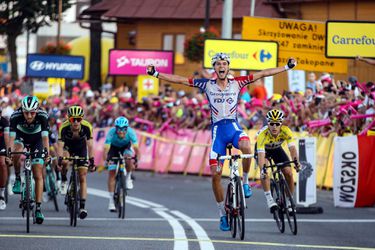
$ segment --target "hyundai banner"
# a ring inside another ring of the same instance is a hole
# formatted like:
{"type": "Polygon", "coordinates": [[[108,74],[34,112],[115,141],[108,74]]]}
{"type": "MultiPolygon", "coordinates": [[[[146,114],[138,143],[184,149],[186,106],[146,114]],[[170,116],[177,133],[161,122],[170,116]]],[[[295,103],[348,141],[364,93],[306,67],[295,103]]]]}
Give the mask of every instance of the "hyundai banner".
{"type": "Polygon", "coordinates": [[[146,67],[151,64],[155,66],[158,72],[170,74],[173,74],[174,70],[174,51],[158,51],[136,50],[110,50],[109,57],[109,75],[142,75],[146,73],[146,67]]]}
{"type": "Polygon", "coordinates": [[[27,54],[26,75],[29,77],[36,77],[47,78],[51,77],[58,78],[83,79],[84,73],[84,57],[80,56],[69,56],[55,55],[33,54],[27,54]]]}

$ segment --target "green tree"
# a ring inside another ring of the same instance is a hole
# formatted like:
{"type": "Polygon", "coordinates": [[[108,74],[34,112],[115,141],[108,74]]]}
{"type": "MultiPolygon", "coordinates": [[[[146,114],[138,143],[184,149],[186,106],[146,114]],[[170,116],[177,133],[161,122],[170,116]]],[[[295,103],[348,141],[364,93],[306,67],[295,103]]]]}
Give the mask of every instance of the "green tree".
{"type": "MultiPolygon", "coordinates": [[[[40,27],[48,25],[52,22],[57,20],[58,14],[58,0],[0,0],[0,34],[5,34],[7,38],[8,51],[10,56],[12,79],[16,80],[18,78],[16,46],[16,38],[25,31],[36,33],[40,27]]],[[[63,12],[71,6],[70,0],[62,0],[62,10],[63,12]]]]}

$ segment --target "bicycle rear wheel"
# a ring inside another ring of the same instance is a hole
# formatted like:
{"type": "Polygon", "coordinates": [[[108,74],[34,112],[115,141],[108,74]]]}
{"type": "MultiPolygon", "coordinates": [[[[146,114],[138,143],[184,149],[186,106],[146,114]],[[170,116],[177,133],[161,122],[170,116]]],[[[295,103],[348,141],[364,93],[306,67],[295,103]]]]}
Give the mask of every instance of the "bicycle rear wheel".
{"type": "Polygon", "coordinates": [[[241,180],[239,177],[236,177],[236,199],[237,203],[236,205],[237,217],[236,215],[238,226],[238,230],[240,238],[242,241],[244,239],[245,231],[245,217],[244,208],[245,210],[244,203],[245,205],[244,198],[244,193],[241,180]]]}
{"type": "Polygon", "coordinates": [[[57,196],[56,185],[55,178],[53,174],[50,170],[46,177],[49,189],[49,194],[53,201],[56,213],[57,211],[58,213],[59,209],[57,200],[57,196]]]}
{"type": "MultiPolygon", "coordinates": [[[[30,171],[26,171],[25,174],[26,183],[25,190],[25,196],[23,201],[24,206],[26,206],[26,230],[28,234],[30,231],[30,218],[31,194],[31,176],[30,171]]],[[[25,209],[25,207],[22,208],[25,209]]]]}
{"type": "Polygon", "coordinates": [[[273,211],[273,216],[276,222],[277,227],[281,233],[284,233],[285,229],[284,214],[283,215],[282,204],[282,198],[280,195],[280,191],[276,183],[273,179],[270,180],[271,194],[272,196],[276,203],[277,203],[278,207],[277,209],[273,211]]]}
{"type": "Polygon", "coordinates": [[[297,226],[296,209],[293,197],[292,196],[287,183],[285,179],[281,179],[282,192],[284,203],[285,212],[286,216],[291,232],[295,235],[297,234],[297,226]],[[292,212],[289,212],[287,204],[288,199],[289,200],[292,210],[292,212]]]}

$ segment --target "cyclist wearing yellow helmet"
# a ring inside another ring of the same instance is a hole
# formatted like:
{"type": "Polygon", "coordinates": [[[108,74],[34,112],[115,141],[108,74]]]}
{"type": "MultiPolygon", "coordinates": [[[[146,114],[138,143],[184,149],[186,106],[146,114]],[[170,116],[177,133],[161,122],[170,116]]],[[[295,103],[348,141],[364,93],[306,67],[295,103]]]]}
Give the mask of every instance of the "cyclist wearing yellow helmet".
{"type": "MultiPolygon", "coordinates": [[[[93,134],[92,125],[87,121],[83,119],[84,112],[81,106],[71,106],[68,110],[68,119],[63,122],[59,130],[58,145],[58,154],[59,158],[62,157],[76,156],[83,157],[89,157],[89,165],[90,171],[95,171],[93,143],[93,134]]],[[[87,171],[87,161],[80,161],[78,171],[80,183],[80,211],[79,215],[82,220],[87,216],[87,211],[85,208],[85,203],[87,195],[87,185],[86,181],[87,171]]],[[[62,166],[62,172],[61,194],[66,194],[67,190],[67,173],[68,161],[59,161],[59,166],[62,166]]]]}
{"type": "MultiPolygon", "coordinates": [[[[289,161],[289,158],[281,146],[285,140],[286,141],[292,158],[298,160],[297,151],[294,142],[293,132],[286,126],[282,125],[284,118],[284,113],[280,110],[275,109],[268,111],[266,116],[268,124],[259,131],[258,134],[256,146],[256,151],[258,155],[258,164],[261,168],[265,164],[266,154],[273,159],[275,163],[289,161]]],[[[270,181],[269,176],[266,174],[260,177],[268,206],[272,212],[278,207],[271,195],[270,188],[270,181]]],[[[293,174],[290,165],[284,167],[282,171],[286,179],[292,195],[294,191],[294,185],[293,174]]],[[[292,208],[289,208],[290,204],[287,205],[289,210],[292,208]]],[[[299,169],[299,162],[297,167],[299,169]]]]}

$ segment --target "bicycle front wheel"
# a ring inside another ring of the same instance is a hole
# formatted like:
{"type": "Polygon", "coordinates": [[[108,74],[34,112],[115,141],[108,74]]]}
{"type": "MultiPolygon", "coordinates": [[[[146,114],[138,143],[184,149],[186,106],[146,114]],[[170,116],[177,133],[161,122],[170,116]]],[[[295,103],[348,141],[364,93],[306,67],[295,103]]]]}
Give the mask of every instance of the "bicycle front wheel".
{"type": "Polygon", "coordinates": [[[120,194],[121,214],[121,218],[124,219],[125,217],[126,199],[127,192],[126,189],[126,179],[124,174],[122,171],[121,178],[121,183],[120,194]]]}
{"type": "Polygon", "coordinates": [[[238,225],[238,230],[240,238],[242,241],[244,239],[245,231],[245,217],[244,208],[245,210],[244,203],[245,205],[244,198],[244,193],[242,183],[240,178],[238,177],[236,177],[236,199],[237,203],[236,205],[237,215],[236,217],[238,225]]]}
{"type": "Polygon", "coordinates": [[[274,219],[276,222],[277,227],[281,233],[284,233],[285,229],[284,215],[283,212],[282,205],[283,207],[282,200],[283,200],[280,194],[280,190],[277,185],[275,181],[272,179],[270,180],[271,194],[273,198],[277,204],[278,205],[278,209],[276,209],[273,211],[273,215],[274,219]]]}
{"type": "Polygon", "coordinates": [[[30,231],[30,215],[31,197],[31,175],[30,171],[26,171],[25,176],[26,181],[25,192],[24,200],[22,202],[24,206],[23,208],[24,210],[26,206],[26,230],[28,234],[30,231]]]}
{"type": "Polygon", "coordinates": [[[297,234],[297,227],[296,208],[295,204],[291,193],[288,185],[285,179],[281,179],[282,191],[284,192],[282,192],[284,203],[285,212],[286,216],[291,232],[295,235],[297,234]],[[288,200],[292,211],[289,211],[288,205],[288,201],[287,203],[288,200]]]}
{"type": "Polygon", "coordinates": [[[233,187],[232,183],[229,183],[227,187],[227,190],[225,200],[225,207],[227,218],[230,228],[232,237],[235,238],[236,236],[236,232],[237,226],[235,220],[234,213],[233,194],[233,187]]]}

